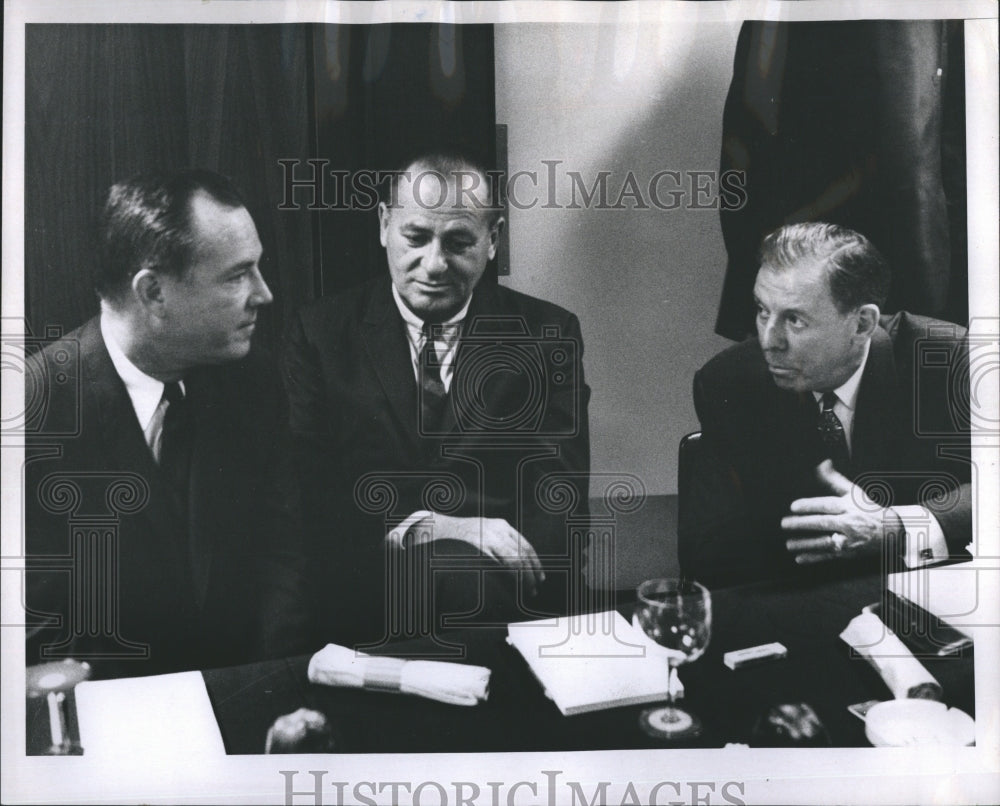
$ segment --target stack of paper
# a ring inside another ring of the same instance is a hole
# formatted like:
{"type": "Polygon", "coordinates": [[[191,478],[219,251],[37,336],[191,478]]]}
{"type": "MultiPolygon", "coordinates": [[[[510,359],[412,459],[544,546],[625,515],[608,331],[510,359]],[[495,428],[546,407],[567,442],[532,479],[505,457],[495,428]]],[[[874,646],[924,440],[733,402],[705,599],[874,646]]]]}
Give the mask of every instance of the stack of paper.
{"type": "Polygon", "coordinates": [[[980,571],[985,570],[975,563],[963,563],[890,574],[888,578],[888,588],[893,594],[922,608],[958,631],[968,634],[968,628],[982,622],[984,605],[981,581],[983,577],[980,571]]]}
{"type": "Polygon", "coordinates": [[[548,696],[565,716],[603,709],[662,700],[667,698],[669,669],[666,649],[657,645],[615,611],[583,615],[546,620],[509,624],[507,642],[515,647],[526,660],[548,696]]]}
{"type": "Polygon", "coordinates": [[[198,671],[166,675],[84,682],[75,687],[81,743],[86,757],[112,760],[126,758],[135,753],[154,753],[159,764],[168,769],[175,760],[180,770],[192,757],[202,760],[225,757],[226,752],[202,676],[198,671]]]}

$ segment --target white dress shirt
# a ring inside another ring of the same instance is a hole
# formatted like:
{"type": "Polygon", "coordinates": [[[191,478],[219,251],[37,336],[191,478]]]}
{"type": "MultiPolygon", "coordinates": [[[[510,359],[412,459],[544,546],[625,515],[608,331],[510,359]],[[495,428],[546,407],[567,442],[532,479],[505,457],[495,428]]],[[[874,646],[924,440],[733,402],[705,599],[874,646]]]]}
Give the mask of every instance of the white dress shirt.
{"type": "MultiPolygon", "coordinates": [[[[100,319],[101,334],[116,372],[124,383],[141,429],[155,459],[159,460],[164,415],[169,404],[163,397],[164,383],[144,373],[128,359],[114,335],[114,329],[106,316],[102,315],[100,319]]],[[[180,382],[181,389],[185,392],[183,382],[180,382]]]]}
{"type": "MultiPolygon", "coordinates": [[[[447,394],[454,374],[454,362],[460,340],[462,325],[471,302],[471,295],[460,311],[443,323],[435,324],[432,330],[434,335],[435,349],[440,365],[441,379],[447,394]]],[[[393,283],[391,288],[394,301],[405,323],[415,380],[419,383],[419,357],[424,344],[423,321],[407,307],[393,283]]],[[[402,547],[404,537],[410,529],[425,519],[432,517],[433,513],[426,510],[419,510],[411,514],[395,528],[386,535],[386,541],[402,547]]]]}
{"type": "MultiPolygon", "coordinates": [[[[450,389],[454,368],[454,361],[460,339],[463,322],[471,302],[471,296],[460,311],[446,321],[433,326],[435,350],[439,360],[441,379],[447,393],[450,389]]],[[[419,384],[419,358],[425,339],[423,332],[424,321],[411,311],[404,302],[393,283],[392,294],[396,305],[405,324],[415,378],[419,384]]]]}
{"type": "MultiPolygon", "coordinates": [[[[895,505],[890,507],[901,519],[905,532],[903,559],[908,567],[914,567],[948,558],[948,551],[942,528],[934,515],[922,505],[895,505]]],[[[844,384],[833,390],[837,398],[833,410],[842,425],[847,444],[849,455],[853,456],[853,430],[857,401],[862,375],[868,359],[870,347],[870,339],[865,345],[863,358],[859,367],[844,384]]],[[[813,391],[813,395],[821,412],[823,393],[813,391]]]]}

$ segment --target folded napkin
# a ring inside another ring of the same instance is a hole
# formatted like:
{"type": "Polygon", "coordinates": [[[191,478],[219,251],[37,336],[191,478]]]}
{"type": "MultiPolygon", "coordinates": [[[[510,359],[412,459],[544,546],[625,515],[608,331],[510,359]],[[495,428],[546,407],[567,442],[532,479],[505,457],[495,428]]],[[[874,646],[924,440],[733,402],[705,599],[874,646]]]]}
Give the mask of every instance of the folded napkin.
{"type": "Polygon", "coordinates": [[[407,693],[455,705],[474,705],[487,698],[490,670],[484,667],[436,661],[406,660],[396,658],[371,656],[342,646],[329,644],[311,658],[308,668],[308,679],[312,682],[326,685],[362,688],[370,690],[407,693]]]}
{"type": "Polygon", "coordinates": [[[915,658],[894,633],[888,629],[878,616],[870,612],[864,612],[852,619],[839,637],[860,654],[874,667],[897,699],[914,698],[940,700],[943,695],[942,687],[915,658]]]}

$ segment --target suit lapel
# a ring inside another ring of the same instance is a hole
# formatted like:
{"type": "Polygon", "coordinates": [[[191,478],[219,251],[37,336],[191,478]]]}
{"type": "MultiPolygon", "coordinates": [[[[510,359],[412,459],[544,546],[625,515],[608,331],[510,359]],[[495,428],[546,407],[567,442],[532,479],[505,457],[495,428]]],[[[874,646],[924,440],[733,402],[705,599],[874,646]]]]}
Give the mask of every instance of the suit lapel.
{"type": "Polygon", "coordinates": [[[185,381],[193,410],[195,434],[192,450],[188,495],[189,506],[188,529],[193,578],[196,600],[200,608],[204,605],[216,546],[216,535],[228,524],[216,523],[217,513],[227,509],[219,503],[233,500],[233,493],[224,487],[232,478],[221,470],[225,463],[232,464],[233,441],[228,436],[231,412],[226,412],[220,403],[218,390],[209,373],[219,368],[212,368],[208,371],[193,371],[185,381]]]}
{"type": "Polygon", "coordinates": [[[891,441],[898,418],[906,416],[905,410],[898,408],[895,398],[896,380],[896,369],[891,340],[885,330],[877,328],[872,338],[868,359],[863,373],[856,404],[852,440],[852,463],[856,475],[863,471],[873,469],[885,469],[885,460],[891,451],[891,441]]]}
{"type": "Polygon", "coordinates": [[[477,288],[474,292],[472,300],[463,323],[458,349],[456,350],[452,367],[452,377],[448,395],[448,402],[444,409],[440,430],[442,435],[451,434],[458,427],[458,420],[456,414],[456,402],[462,406],[462,393],[455,390],[463,388],[463,377],[468,355],[468,344],[467,336],[474,328],[474,324],[478,316],[486,314],[489,307],[487,290],[477,288]]]}
{"type": "Polygon", "coordinates": [[[420,442],[417,426],[418,396],[409,346],[404,323],[395,305],[388,282],[383,282],[375,286],[369,299],[363,323],[362,335],[369,365],[377,378],[392,412],[402,431],[413,447],[419,448],[420,442]]]}
{"type": "Polygon", "coordinates": [[[93,399],[89,410],[96,412],[100,446],[109,469],[134,472],[147,481],[149,488],[149,500],[146,506],[132,517],[142,518],[164,547],[164,553],[173,555],[181,562],[185,561],[179,551],[179,536],[182,541],[186,532],[186,526],[173,504],[173,500],[147,445],[125,386],[115,369],[100,332],[99,321],[97,317],[89,322],[81,333],[81,354],[88,357],[83,376],[87,382],[84,392],[93,399]]]}

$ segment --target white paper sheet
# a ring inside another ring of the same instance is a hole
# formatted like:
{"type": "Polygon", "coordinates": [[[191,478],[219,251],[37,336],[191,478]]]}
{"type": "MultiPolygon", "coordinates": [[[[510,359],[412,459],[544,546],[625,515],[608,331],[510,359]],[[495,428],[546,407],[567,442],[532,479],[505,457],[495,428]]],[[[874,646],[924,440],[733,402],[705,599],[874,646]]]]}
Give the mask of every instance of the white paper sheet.
{"type": "Polygon", "coordinates": [[[81,743],[86,759],[129,758],[139,749],[156,757],[160,765],[171,769],[173,760],[223,758],[227,755],[202,676],[198,671],[175,674],[86,682],[77,687],[76,694],[81,743]]]}

